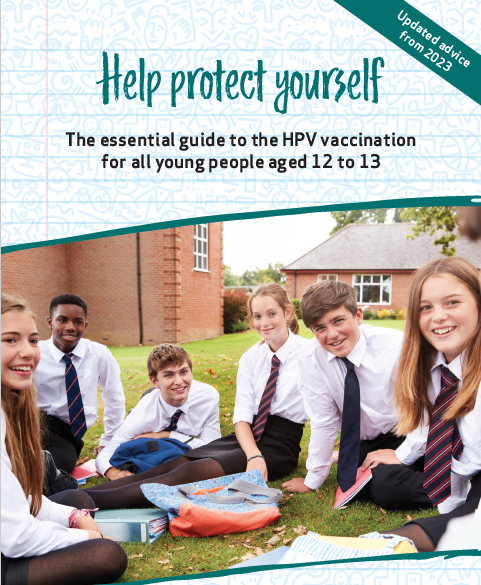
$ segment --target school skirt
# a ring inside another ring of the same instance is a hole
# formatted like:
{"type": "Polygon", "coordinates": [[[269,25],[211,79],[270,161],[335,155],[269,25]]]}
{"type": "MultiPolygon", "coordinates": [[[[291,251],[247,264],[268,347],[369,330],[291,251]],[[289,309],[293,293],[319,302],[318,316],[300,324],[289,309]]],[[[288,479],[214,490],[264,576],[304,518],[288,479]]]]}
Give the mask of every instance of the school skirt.
{"type": "Polygon", "coordinates": [[[481,472],[479,472],[471,478],[471,488],[469,492],[465,503],[448,513],[428,518],[422,518],[414,520],[407,524],[417,524],[423,529],[435,547],[438,545],[439,541],[446,530],[449,520],[467,515],[476,511],[479,505],[481,498],[481,472]]]}
{"type": "MultiPolygon", "coordinates": [[[[267,468],[269,481],[286,477],[297,467],[300,450],[300,442],[302,438],[304,425],[275,415],[269,415],[262,436],[257,445],[265,460],[267,468]]],[[[194,459],[214,458],[224,470],[225,475],[229,475],[244,472],[247,465],[247,459],[236,438],[235,432],[227,436],[211,442],[203,446],[183,454],[185,458],[194,459]]]]}

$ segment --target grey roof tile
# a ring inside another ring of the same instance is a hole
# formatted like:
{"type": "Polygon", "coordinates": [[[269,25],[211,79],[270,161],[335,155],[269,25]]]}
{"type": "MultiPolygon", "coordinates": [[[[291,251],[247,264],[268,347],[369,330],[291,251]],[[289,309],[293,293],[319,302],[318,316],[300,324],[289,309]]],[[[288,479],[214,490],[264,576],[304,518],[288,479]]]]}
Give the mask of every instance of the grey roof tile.
{"type": "MultiPolygon", "coordinates": [[[[395,223],[391,224],[348,224],[323,243],[283,268],[284,270],[414,270],[432,260],[442,257],[439,246],[432,245],[435,237],[424,234],[410,241],[406,236],[411,233],[412,223],[395,223]]],[[[456,255],[469,260],[476,268],[481,269],[481,242],[473,242],[459,235],[454,243],[456,255]]]]}

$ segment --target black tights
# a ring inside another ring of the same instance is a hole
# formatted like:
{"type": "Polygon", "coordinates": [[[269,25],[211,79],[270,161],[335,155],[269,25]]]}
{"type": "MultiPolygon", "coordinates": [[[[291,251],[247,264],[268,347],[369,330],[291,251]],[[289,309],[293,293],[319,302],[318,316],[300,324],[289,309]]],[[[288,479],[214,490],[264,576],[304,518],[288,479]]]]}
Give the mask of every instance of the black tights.
{"type": "Polygon", "coordinates": [[[436,549],[427,534],[418,524],[408,524],[402,527],[384,532],[386,534],[395,534],[412,540],[419,552],[432,552],[436,549]]]}
{"type": "Polygon", "coordinates": [[[225,472],[219,463],[213,458],[194,460],[181,456],[155,467],[145,472],[123,478],[82,490],[83,493],[87,493],[93,500],[96,507],[101,509],[134,508],[148,507],[153,505],[145,497],[140,487],[144,483],[158,483],[170,486],[180,485],[223,476],[225,472]]]}
{"type": "MultiPolygon", "coordinates": [[[[35,557],[9,559],[2,556],[2,585],[66,585],[92,585],[100,583],[111,583],[119,579],[127,567],[127,558],[126,554],[120,545],[113,541],[105,539],[93,539],[76,544],[35,557]]],[[[78,508],[90,509],[95,507],[91,498],[80,490],[69,490],[49,497],[57,503],[78,508]]]]}

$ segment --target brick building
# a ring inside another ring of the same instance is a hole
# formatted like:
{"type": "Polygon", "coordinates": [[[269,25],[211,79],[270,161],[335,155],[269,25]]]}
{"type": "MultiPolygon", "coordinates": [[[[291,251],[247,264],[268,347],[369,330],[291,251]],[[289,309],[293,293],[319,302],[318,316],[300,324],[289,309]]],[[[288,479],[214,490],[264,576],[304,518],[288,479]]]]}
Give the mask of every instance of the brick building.
{"type": "MultiPolygon", "coordinates": [[[[348,224],[323,243],[282,269],[286,276],[286,289],[290,298],[301,298],[308,285],[328,279],[346,282],[354,287],[359,305],[363,307],[369,306],[372,310],[406,308],[408,290],[413,272],[431,260],[442,257],[438,248],[433,245],[434,237],[424,234],[412,240],[407,238],[413,225],[404,223],[392,224],[348,224]]],[[[474,243],[458,235],[455,243],[456,255],[467,259],[481,270],[481,242],[474,243]]]]}
{"type": "Polygon", "coordinates": [[[4,254],[2,258],[2,291],[11,294],[19,294],[28,300],[36,314],[41,339],[51,336],[46,321],[50,300],[58,294],[68,292],[78,294],[87,302],[89,322],[86,338],[109,345],[150,345],[161,342],[179,342],[216,337],[223,333],[223,223],[212,223],[116,236],[20,251],[4,254]]]}

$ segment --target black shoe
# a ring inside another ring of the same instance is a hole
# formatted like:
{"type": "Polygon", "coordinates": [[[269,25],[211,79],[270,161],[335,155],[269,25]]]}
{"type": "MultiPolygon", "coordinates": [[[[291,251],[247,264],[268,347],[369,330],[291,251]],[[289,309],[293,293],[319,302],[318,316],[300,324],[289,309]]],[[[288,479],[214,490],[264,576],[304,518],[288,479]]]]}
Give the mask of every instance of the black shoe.
{"type": "Polygon", "coordinates": [[[43,451],[44,455],[44,472],[43,495],[47,497],[66,490],[75,489],[79,489],[78,483],[71,475],[64,471],[57,469],[51,453],[48,451],[43,451]]]}

